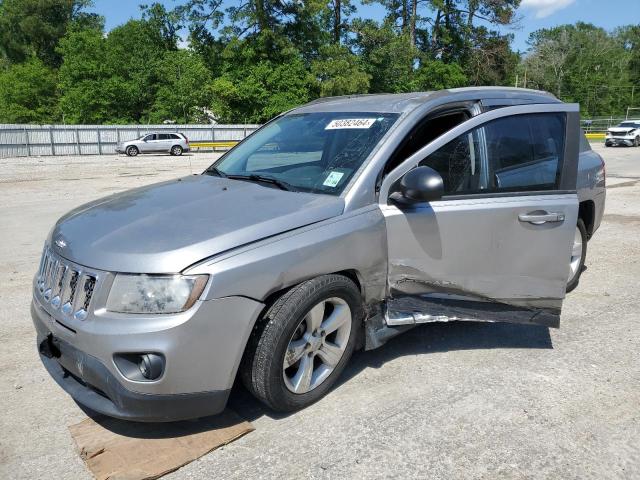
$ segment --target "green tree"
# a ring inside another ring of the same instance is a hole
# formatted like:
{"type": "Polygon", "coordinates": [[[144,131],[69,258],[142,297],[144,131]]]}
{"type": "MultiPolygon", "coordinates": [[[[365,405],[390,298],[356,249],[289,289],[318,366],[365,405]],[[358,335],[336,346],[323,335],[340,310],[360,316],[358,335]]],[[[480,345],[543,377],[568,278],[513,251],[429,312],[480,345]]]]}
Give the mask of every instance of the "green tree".
{"type": "Polygon", "coordinates": [[[112,82],[110,78],[111,73],[107,64],[106,43],[101,29],[73,29],[60,42],[59,51],[64,59],[59,71],[58,86],[61,95],[59,103],[59,108],[69,123],[102,123],[107,122],[116,116],[111,93],[107,90],[117,90],[117,85],[107,86],[112,82]]]}
{"type": "Polygon", "coordinates": [[[367,72],[371,76],[370,87],[370,93],[394,93],[411,91],[413,75],[416,63],[416,53],[409,47],[406,35],[398,35],[391,24],[386,22],[381,25],[371,20],[355,20],[351,27],[355,35],[353,42],[354,48],[361,58],[367,72]]]}
{"type": "Polygon", "coordinates": [[[74,29],[60,42],[60,50],[64,60],[59,72],[59,87],[61,94],[60,106],[63,113],[75,122],[84,123],[101,123],[144,122],[148,119],[159,85],[159,68],[167,48],[166,40],[159,29],[152,22],[131,20],[125,24],[112,30],[105,39],[101,29],[74,29]]]}
{"type": "Polygon", "coordinates": [[[213,99],[212,109],[220,122],[252,122],[261,123],[280,113],[310,100],[315,83],[299,53],[286,39],[278,38],[267,33],[250,40],[232,39],[223,54],[225,69],[221,76],[215,79],[212,86],[213,99]],[[274,40],[279,41],[276,46],[277,58],[272,60],[265,53],[265,44],[273,44],[274,40]]]}
{"type": "MultiPolygon", "coordinates": [[[[640,92],[640,25],[629,25],[618,29],[614,34],[616,39],[618,40],[627,54],[628,58],[628,64],[629,80],[640,92]]],[[[640,94],[639,99],[634,105],[640,105],[640,94]]]]}
{"type": "Polygon", "coordinates": [[[53,67],[59,66],[61,61],[60,55],[56,50],[57,44],[66,33],[71,22],[94,26],[100,23],[101,19],[97,15],[85,13],[85,8],[91,5],[91,0],[1,0],[0,5],[0,55],[7,59],[12,63],[19,63],[25,61],[32,56],[36,56],[48,66],[53,67]]]}
{"type": "Polygon", "coordinates": [[[56,109],[57,98],[56,93],[56,76],[38,57],[32,57],[20,64],[12,65],[0,73],[0,123],[49,123],[57,120],[56,109]]]}
{"type": "Polygon", "coordinates": [[[150,120],[154,123],[160,123],[166,120],[175,120],[190,123],[206,120],[206,111],[211,103],[211,85],[212,78],[210,72],[200,57],[193,52],[182,50],[166,52],[158,69],[159,85],[155,100],[151,110],[150,120]]]}
{"type": "Polygon", "coordinates": [[[467,86],[468,80],[462,68],[457,63],[447,64],[439,60],[426,60],[415,73],[411,86],[413,91],[422,91],[446,89],[467,86]]]}
{"type": "Polygon", "coordinates": [[[347,48],[337,44],[331,44],[320,47],[319,57],[311,63],[311,72],[318,84],[319,90],[320,97],[363,93],[368,92],[371,75],[366,72],[361,63],[360,59],[347,48]]]}
{"type": "Polygon", "coordinates": [[[140,5],[143,19],[152,31],[157,33],[157,39],[161,40],[165,49],[170,50],[175,50],[180,37],[178,33],[183,26],[181,15],[175,11],[169,11],[161,4],[156,2],[149,5],[140,5]]]}
{"type": "Polygon", "coordinates": [[[583,114],[587,116],[623,114],[630,103],[632,71],[630,69],[632,54],[623,38],[590,24],[578,23],[574,25],[565,25],[537,31],[531,34],[529,42],[531,46],[521,65],[522,78],[526,78],[527,86],[543,89],[551,92],[564,101],[580,103],[583,114]]]}

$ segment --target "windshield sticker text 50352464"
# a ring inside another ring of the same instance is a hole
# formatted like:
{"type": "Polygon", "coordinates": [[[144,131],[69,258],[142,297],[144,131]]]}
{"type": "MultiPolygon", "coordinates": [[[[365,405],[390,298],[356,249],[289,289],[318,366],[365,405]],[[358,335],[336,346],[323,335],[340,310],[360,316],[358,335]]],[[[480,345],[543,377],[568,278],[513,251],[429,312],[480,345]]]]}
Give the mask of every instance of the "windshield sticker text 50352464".
{"type": "Polygon", "coordinates": [[[370,118],[355,118],[353,119],[340,119],[332,120],[325,128],[325,130],[344,129],[367,129],[371,127],[375,123],[376,119],[370,118]]]}

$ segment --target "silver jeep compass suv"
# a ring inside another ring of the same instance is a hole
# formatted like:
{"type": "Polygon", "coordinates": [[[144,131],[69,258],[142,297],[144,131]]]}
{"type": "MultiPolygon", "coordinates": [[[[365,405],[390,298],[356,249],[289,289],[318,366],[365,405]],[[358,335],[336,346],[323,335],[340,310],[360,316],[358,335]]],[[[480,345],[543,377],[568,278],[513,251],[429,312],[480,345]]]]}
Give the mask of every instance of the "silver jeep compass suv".
{"type": "MultiPolygon", "coordinates": [[[[562,103],[545,92],[505,88],[472,88],[434,92],[321,99],[279,116],[245,139],[202,173],[128,191],[81,206],[60,219],[49,234],[34,285],[32,312],[41,359],[49,373],[75,400],[93,410],[124,419],[167,421],[221,413],[237,374],[256,397],[275,410],[289,411],[305,407],[328,393],[356,348],[372,349],[418,323],[458,320],[519,322],[557,327],[569,279],[582,207],[576,191],[580,139],[578,105],[562,103]]],[[[599,224],[601,213],[587,222],[592,233],[599,224]]]]}

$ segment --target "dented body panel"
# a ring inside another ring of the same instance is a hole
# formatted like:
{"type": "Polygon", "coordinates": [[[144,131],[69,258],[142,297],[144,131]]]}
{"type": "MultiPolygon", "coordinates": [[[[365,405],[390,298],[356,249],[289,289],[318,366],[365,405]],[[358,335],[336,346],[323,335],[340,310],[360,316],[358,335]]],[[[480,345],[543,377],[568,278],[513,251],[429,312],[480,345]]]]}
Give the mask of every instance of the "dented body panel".
{"type": "Polygon", "coordinates": [[[274,293],[319,275],[344,271],[352,272],[360,285],[365,304],[374,304],[383,300],[386,294],[387,255],[385,220],[376,205],[371,206],[299,229],[276,236],[207,260],[186,270],[187,274],[209,274],[215,279],[205,294],[207,299],[237,295],[266,300],[274,293]]]}
{"type": "Polygon", "coordinates": [[[403,210],[391,205],[382,208],[387,223],[389,258],[389,292],[392,297],[405,295],[450,294],[467,297],[471,300],[492,301],[524,308],[542,308],[559,313],[565,292],[568,273],[566,260],[570,255],[570,240],[573,236],[578,211],[576,195],[501,197],[491,199],[442,201],[403,210]],[[536,226],[518,221],[518,216],[536,209],[562,211],[566,216],[565,222],[536,226]]]}

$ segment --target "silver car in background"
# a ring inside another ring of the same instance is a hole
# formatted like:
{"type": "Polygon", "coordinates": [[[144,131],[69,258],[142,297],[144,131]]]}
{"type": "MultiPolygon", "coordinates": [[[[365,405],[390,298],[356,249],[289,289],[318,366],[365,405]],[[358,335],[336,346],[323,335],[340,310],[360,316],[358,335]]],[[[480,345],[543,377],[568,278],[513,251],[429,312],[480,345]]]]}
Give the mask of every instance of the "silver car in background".
{"type": "Polygon", "coordinates": [[[189,139],[182,133],[151,132],[143,135],[137,139],[117,143],[115,150],[118,153],[124,153],[129,156],[136,156],[141,153],[168,153],[175,156],[179,156],[190,151],[189,139]]]}
{"type": "Polygon", "coordinates": [[[576,240],[581,224],[589,236],[599,226],[604,199],[604,170],[598,156],[580,142],[579,105],[563,103],[547,93],[523,89],[480,87],[430,92],[321,99],[280,115],[233,148],[202,173],[128,191],[81,206],[59,219],[46,240],[40,266],[34,280],[31,310],[40,356],[47,371],[77,402],[106,415],[132,420],[169,421],[221,413],[237,375],[254,396],[277,411],[293,411],[317,401],[333,387],[356,348],[373,349],[417,324],[444,321],[508,322],[559,327],[563,300],[572,280],[574,254],[585,257],[576,240]]]}

